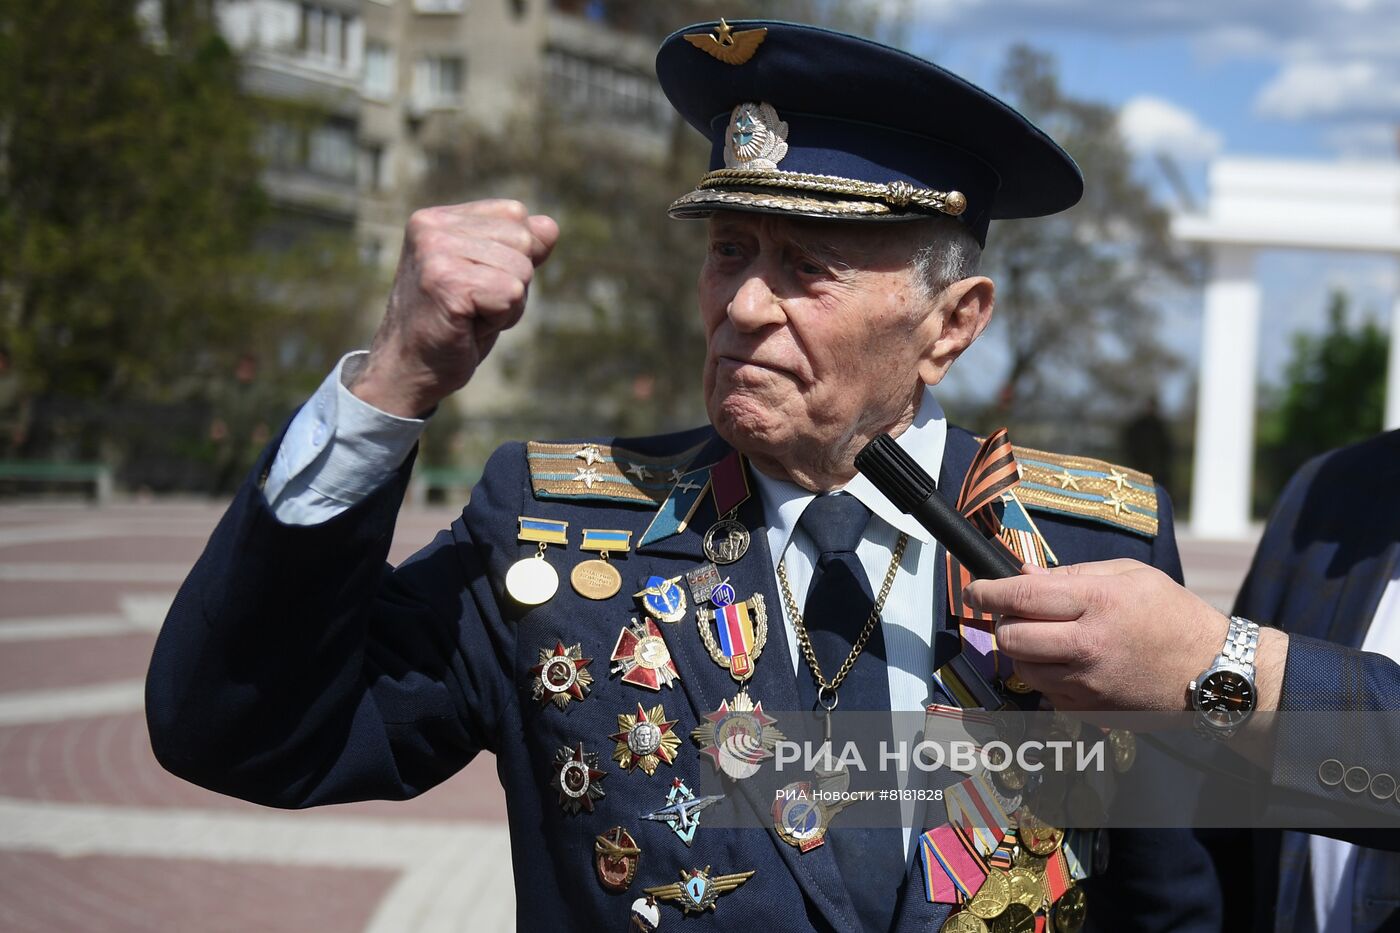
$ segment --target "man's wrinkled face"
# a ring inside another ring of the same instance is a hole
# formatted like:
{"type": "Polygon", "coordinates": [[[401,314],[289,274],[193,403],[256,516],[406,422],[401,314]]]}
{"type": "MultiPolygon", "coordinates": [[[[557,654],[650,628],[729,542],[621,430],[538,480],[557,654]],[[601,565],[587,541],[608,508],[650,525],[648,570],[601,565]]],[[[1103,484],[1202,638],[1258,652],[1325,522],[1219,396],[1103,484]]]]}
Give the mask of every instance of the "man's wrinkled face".
{"type": "Polygon", "coordinates": [[[710,221],[708,253],[699,278],[699,300],[708,342],[704,379],[707,408],[712,424],[729,443],[750,456],[766,456],[790,466],[795,459],[819,457],[868,429],[880,430],[917,403],[920,362],[939,330],[926,292],[910,265],[914,244],[900,226],[783,218],[770,215],[721,211],[710,221]]]}

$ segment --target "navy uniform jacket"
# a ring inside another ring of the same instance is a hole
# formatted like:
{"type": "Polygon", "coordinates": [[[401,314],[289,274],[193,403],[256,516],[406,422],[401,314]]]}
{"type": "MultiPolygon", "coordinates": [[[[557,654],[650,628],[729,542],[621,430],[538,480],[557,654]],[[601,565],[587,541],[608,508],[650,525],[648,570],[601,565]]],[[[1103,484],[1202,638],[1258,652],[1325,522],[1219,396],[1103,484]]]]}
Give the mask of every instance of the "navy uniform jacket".
{"type": "MultiPolygon", "coordinates": [[[[516,541],[518,515],[569,520],[571,547],[548,553],[562,577],[584,556],[575,547],[582,527],[631,529],[637,543],[656,506],[534,499],[523,444],[509,444],[494,453],[460,520],[396,569],[384,563],[411,463],[365,501],[319,526],[284,526],[274,517],[256,483],[245,483],[177,596],[156,646],[148,681],[147,711],[153,746],[165,768],[207,788],[276,807],[303,807],[364,798],[410,798],[449,778],[483,748],[495,754],[507,799],[520,929],[619,930],[642,887],[675,882],[681,870],[712,866],[715,874],[755,870],[754,878],[719,900],[716,912],[685,917],[686,929],[723,929],[760,921],[768,931],[847,930],[858,926],[829,845],[802,855],[766,829],[700,829],[688,850],[667,825],[638,818],[661,805],[673,776],[697,787],[704,763],[689,737],[699,718],[738,692],[729,674],[711,661],[688,616],[684,625],[659,625],[682,677],[676,687],[653,693],[608,677],[608,660],[621,628],[638,613],[629,584],[650,574],[673,578],[703,560],[701,536],[715,518],[709,497],[685,532],[613,561],[625,578],[622,592],[603,602],[583,599],[564,580],[552,601],[523,611],[503,591],[507,569],[536,548],[516,541]],[[638,702],[663,705],[684,743],[673,767],[625,772],[610,761],[618,713],[634,711],[638,702]],[[581,644],[595,679],[590,696],[561,710],[531,699],[529,670],[554,643],[581,644]],[[555,750],[581,741],[609,773],[594,814],[565,815],[550,784],[555,750]],[[617,824],[630,830],[643,852],[636,879],[626,895],[606,893],[594,875],[594,837],[617,824]]],[[[1109,872],[1088,882],[1091,920],[1108,930],[1215,930],[1219,897],[1206,855],[1188,832],[1114,832],[1109,872]]],[[[1181,577],[1168,504],[1160,491],[1161,532],[1154,539],[1086,521],[1040,514],[1041,529],[1063,563],[1127,555],[1181,577]]],[[[757,494],[741,508],[739,517],[754,534],[748,555],[724,569],[740,596],[761,592],[782,625],[757,494]]],[[[782,633],[771,635],[747,690],[769,711],[799,709],[792,660],[782,633]]],[[[729,450],[708,428],[681,434],[616,442],[640,455],[662,457],[705,445],[695,464],[713,463],[729,450]]],[[[921,875],[912,872],[895,918],[897,930],[936,930],[948,908],[926,903],[921,875]]],[[[970,433],[950,427],[942,472],[950,497],[959,488],[977,446],[970,433]]],[[[676,907],[662,904],[663,924],[682,922],[676,907]]]]}
{"type": "MultiPolygon", "coordinates": [[[[1235,607],[1235,614],[1288,631],[1290,638],[1280,702],[1280,710],[1400,710],[1400,666],[1384,656],[1359,650],[1386,586],[1400,575],[1400,430],[1313,459],[1292,478],[1271,517],[1235,607]]],[[[1306,833],[1257,832],[1252,841],[1252,877],[1238,861],[1245,849],[1236,846],[1222,858],[1224,874],[1253,895],[1239,904],[1253,907],[1253,929],[1311,929],[1310,887],[1306,875],[1308,840],[1306,833]]],[[[1281,729],[1274,759],[1274,782],[1326,805],[1352,796],[1341,786],[1327,786],[1319,780],[1319,765],[1328,758],[1400,779],[1399,737],[1340,729],[1325,738],[1281,729]]],[[[1393,829],[1337,829],[1323,834],[1368,847],[1358,853],[1353,919],[1355,931],[1400,928],[1400,832],[1393,829]]],[[[1248,928],[1242,915],[1236,928],[1248,928]]]]}

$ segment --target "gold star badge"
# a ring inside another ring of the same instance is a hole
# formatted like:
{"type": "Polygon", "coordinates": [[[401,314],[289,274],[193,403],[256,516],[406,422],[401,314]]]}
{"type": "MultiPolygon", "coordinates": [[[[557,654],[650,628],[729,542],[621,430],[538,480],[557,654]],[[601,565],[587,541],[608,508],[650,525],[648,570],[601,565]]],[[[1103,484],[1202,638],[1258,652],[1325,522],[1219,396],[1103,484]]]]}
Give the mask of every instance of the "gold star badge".
{"type": "Polygon", "coordinates": [[[672,764],[681,741],[672,731],[676,721],[665,721],[664,707],[659,704],[647,710],[638,702],[636,714],[619,714],[617,718],[619,732],[609,736],[618,743],[612,757],[624,769],[629,771],[639,767],[649,776],[653,775],[661,762],[672,764]]]}
{"type": "Polygon", "coordinates": [[[736,32],[722,19],[715,33],[704,33],[686,34],[683,38],[692,45],[724,63],[734,65],[742,65],[751,59],[766,37],[767,28],[761,28],[736,32]]]}

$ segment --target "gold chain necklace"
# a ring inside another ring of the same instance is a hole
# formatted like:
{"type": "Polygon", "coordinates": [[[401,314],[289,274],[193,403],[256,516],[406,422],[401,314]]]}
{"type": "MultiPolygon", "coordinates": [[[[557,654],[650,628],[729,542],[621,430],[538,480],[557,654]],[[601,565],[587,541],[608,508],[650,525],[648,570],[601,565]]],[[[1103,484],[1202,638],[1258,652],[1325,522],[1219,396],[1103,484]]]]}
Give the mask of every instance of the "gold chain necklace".
{"type": "Polygon", "coordinates": [[[891,589],[909,539],[906,533],[901,532],[879,594],[863,629],[846,659],[830,682],[824,678],[800,612],[797,607],[788,582],[784,560],[780,560],[777,569],[777,577],[788,615],[794,626],[798,642],[816,683],[818,700],[829,712],[837,706],[837,691],[863,650],[880,619],[882,609],[891,589]],[[830,696],[830,704],[826,704],[825,696],[830,696]]]}

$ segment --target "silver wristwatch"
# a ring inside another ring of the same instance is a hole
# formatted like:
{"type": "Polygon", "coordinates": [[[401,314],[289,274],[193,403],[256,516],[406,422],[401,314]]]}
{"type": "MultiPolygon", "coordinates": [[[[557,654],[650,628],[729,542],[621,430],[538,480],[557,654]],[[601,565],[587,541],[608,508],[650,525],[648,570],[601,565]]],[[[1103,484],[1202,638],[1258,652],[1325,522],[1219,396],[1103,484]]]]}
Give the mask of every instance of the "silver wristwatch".
{"type": "Polygon", "coordinates": [[[1192,708],[1197,712],[1196,727],[1198,732],[1216,738],[1228,738],[1253,714],[1257,704],[1254,661],[1259,639],[1259,624],[1237,617],[1231,617],[1223,648],[1211,666],[1190,683],[1188,690],[1192,708]]]}

